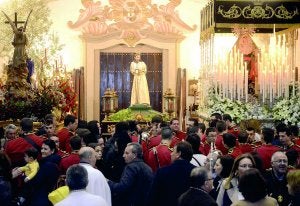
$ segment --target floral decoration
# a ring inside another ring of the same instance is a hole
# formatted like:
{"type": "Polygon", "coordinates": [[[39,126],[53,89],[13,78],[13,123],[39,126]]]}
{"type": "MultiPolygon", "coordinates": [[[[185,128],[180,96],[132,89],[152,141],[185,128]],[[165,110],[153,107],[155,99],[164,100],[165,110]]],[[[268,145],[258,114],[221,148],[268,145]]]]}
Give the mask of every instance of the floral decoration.
{"type": "Polygon", "coordinates": [[[295,95],[288,99],[283,99],[279,101],[273,106],[272,111],[273,118],[276,120],[282,120],[286,123],[295,124],[300,124],[300,97],[299,95],[295,95]]]}
{"type": "Polygon", "coordinates": [[[249,98],[249,102],[247,103],[241,101],[233,100],[227,98],[223,98],[215,93],[213,89],[211,89],[207,100],[205,108],[201,108],[201,110],[206,110],[209,115],[215,112],[223,114],[230,114],[235,122],[239,123],[243,120],[251,119],[266,120],[276,120],[283,121],[287,124],[300,124],[300,98],[299,94],[293,96],[288,99],[280,99],[271,107],[264,105],[259,104],[258,99],[253,97],[249,98]]]}

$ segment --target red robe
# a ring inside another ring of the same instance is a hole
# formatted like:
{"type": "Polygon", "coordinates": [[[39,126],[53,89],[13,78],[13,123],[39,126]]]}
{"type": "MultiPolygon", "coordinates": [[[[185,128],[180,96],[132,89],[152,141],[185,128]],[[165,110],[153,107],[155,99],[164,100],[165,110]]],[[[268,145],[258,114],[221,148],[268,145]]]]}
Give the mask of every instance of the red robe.
{"type": "Polygon", "coordinates": [[[234,126],[235,127],[230,127],[227,129],[227,133],[233,134],[237,139],[240,132],[238,127],[234,126]]]}
{"type": "Polygon", "coordinates": [[[159,144],[159,145],[151,149],[151,150],[149,153],[148,160],[148,164],[152,169],[153,172],[156,172],[158,168],[160,168],[164,166],[167,166],[171,164],[171,154],[172,150],[168,145],[164,144],[159,144]],[[156,149],[156,153],[155,155],[155,151],[156,149]]]}
{"type": "Polygon", "coordinates": [[[69,153],[71,153],[70,138],[74,136],[74,134],[66,128],[65,127],[61,129],[57,132],[57,137],[59,137],[59,145],[60,149],[69,153]]]}
{"type": "Polygon", "coordinates": [[[295,139],[295,144],[300,146],[300,138],[296,138],[298,139],[295,139]]]}
{"type": "Polygon", "coordinates": [[[155,135],[157,136],[152,136],[148,141],[148,151],[154,147],[159,145],[161,141],[161,135],[155,135]]]}
{"type": "Polygon", "coordinates": [[[248,143],[239,143],[239,147],[242,153],[242,154],[249,153],[253,152],[253,145],[252,145],[248,143]]]}
{"type": "Polygon", "coordinates": [[[185,133],[181,131],[177,131],[175,136],[172,137],[172,141],[170,145],[171,148],[173,148],[177,143],[185,140],[186,138],[186,133],[185,133]]]}
{"type": "Polygon", "coordinates": [[[63,151],[59,149],[58,149],[57,153],[61,158],[65,158],[65,157],[69,156],[69,153],[65,152],[67,151],[63,151]]]}
{"type": "Polygon", "coordinates": [[[210,153],[211,146],[210,145],[206,140],[205,142],[200,144],[199,150],[201,153],[202,154],[206,156],[210,153]]]}
{"type": "Polygon", "coordinates": [[[281,150],[281,148],[277,146],[273,145],[265,144],[263,144],[255,150],[261,158],[263,162],[263,168],[266,169],[270,168],[271,166],[271,158],[273,154],[277,151],[281,150]]]}
{"type": "Polygon", "coordinates": [[[61,172],[64,174],[66,174],[67,169],[71,166],[75,164],[78,164],[80,161],[79,155],[77,153],[74,153],[70,154],[70,155],[66,157],[61,159],[60,166],[61,172]]]}
{"type": "Polygon", "coordinates": [[[228,153],[228,149],[226,148],[225,147],[223,143],[223,135],[217,135],[216,142],[215,140],[215,145],[216,149],[220,150],[221,151],[223,155],[228,153]]]}
{"type": "Polygon", "coordinates": [[[134,135],[131,135],[130,137],[132,141],[133,142],[134,142],[138,143],[139,139],[138,136],[134,135]]]}
{"type": "Polygon", "coordinates": [[[229,155],[235,159],[242,154],[243,154],[240,148],[238,147],[232,147],[234,148],[230,148],[228,151],[228,155],[229,155]]]}
{"type": "Polygon", "coordinates": [[[148,153],[149,155],[148,148],[148,141],[143,139],[142,139],[141,143],[143,154],[143,158],[146,163],[148,159],[148,153]]]}
{"type": "Polygon", "coordinates": [[[292,143],[285,149],[285,153],[286,152],[293,150],[297,151],[300,158],[300,146],[296,144],[292,143]]]}
{"type": "MultiPolygon", "coordinates": [[[[9,157],[11,161],[13,166],[21,166],[20,164],[24,163],[24,154],[26,150],[33,147],[30,143],[29,143],[23,138],[22,137],[18,137],[18,138],[8,141],[5,147],[5,151],[9,157]]],[[[39,137],[36,135],[32,133],[31,133],[27,135],[27,136],[40,147],[42,146],[43,142],[43,138],[39,137]]]]}

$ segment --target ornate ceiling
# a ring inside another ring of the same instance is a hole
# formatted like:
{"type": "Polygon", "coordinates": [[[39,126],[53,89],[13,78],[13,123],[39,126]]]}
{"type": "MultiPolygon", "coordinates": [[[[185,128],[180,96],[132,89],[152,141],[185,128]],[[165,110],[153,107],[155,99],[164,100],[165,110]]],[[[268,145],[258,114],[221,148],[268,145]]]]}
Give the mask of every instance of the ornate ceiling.
{"type": "Polygon", "coordinates": [[[85,0],[81,0],[82,4],[85,8],[80,10],[79,16],[76,22],[68,21],[69,28],[81,30],[82,34],[84,35],[101,37],[114,34],[118,34],[118,38],[123,39],[129,46],[133,46],[141,39],[146,38],[154,34],[162,35],[168,38],[175,38],[182,39],[184,36],[184,32],[193,31],[196,29],[196,25],[191,26],[185,23],[180,17],[176,8],[181,4],[182,0],[171,0],[165,5],[152,4],[152,0],[109,0],[109,5],[102,5],[101,1],[85,0]]]}

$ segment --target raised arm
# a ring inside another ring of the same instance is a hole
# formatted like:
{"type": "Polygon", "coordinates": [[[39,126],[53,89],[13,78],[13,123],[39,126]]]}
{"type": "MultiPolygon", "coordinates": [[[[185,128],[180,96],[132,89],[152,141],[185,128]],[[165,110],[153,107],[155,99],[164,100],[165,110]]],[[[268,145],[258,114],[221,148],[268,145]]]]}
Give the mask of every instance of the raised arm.
{"type": "Polygon", "coordinates": [[[16,26],[9,17],[4,11],[1,12],[4,14],[12,28],[14,33],[17,33],[18,31],[16,26]]]}
{"type": "Polygon", "coordinates": [[[33,10],[31,10],[27,17],[27,18],[24,25],[24,33],[26,31],[26,27],[28,22],[28,20],[33,10]]]}

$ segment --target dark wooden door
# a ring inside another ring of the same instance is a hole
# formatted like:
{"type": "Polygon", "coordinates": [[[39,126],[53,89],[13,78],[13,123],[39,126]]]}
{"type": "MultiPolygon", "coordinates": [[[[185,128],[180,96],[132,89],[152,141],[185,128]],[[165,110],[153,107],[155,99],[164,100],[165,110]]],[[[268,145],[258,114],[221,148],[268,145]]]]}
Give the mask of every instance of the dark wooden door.
{"type": "MultiPolygon", "coordinates": [[[[131,90],[132,85],[133,77],[130,73],[130,64],[133,60],[133,53],[114,53],[100,52],[100,98],[104,95],[105,90],[108,88],[112,88],[117,91],[119,98],[119,110],[127,108],[130,106],[131,90]]],[[[146,76],[148,84],[150,97],[150,104],[153,109],[162,112],[162,53],[141,53],[141,60],[144,61],[147,66],[147,72],[146,76]]],[[[102,99],[100,99],[100,107],[100,111],[102,111],[102,99]]],[[[104,117],[104,114],[101,113],[101,121],[104,117]]]]}

